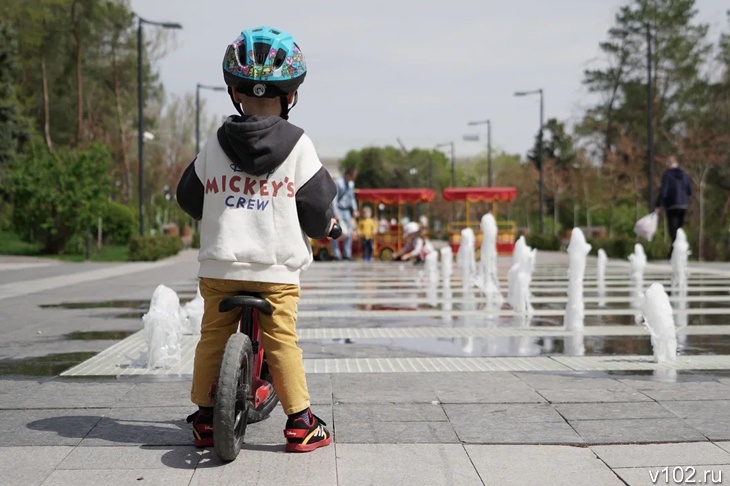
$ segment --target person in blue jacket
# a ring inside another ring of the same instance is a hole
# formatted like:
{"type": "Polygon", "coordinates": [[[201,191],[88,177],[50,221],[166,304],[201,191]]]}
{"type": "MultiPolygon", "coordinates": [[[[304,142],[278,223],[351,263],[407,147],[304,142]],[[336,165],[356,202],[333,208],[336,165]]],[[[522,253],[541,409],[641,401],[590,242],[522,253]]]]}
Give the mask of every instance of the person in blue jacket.
{"type": "Polygon", "coordinates": [[[678,229],[683,226],[686,212],[689,204],[689,198],[692,193],[692,181],[688,174],[681,168],[675,156],[669,155],[666,160],[667,170],[663,173],[659,194],[656,203],[655,211],[658,213],[663,207],[666,213],[667,223],[672,243],[674,243],[678,229]]]}

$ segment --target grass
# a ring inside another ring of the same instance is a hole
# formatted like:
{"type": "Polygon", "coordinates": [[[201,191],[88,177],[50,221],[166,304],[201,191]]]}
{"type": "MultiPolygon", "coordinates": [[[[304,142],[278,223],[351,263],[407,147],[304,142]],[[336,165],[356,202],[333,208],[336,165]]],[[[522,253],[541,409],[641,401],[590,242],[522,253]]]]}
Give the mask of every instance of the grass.
{"type": "MultiPolygon", "coordinates": [[[[81,262],[85,261],[85,255],[81,254],[64,254],[60,255],[46,254],[41,254],[41,245],[36,243],[29,243],[22,241],[18,235],[12,232],[4,231],[0,231],[0,255],[29,256],[33,256],[51,258],[69,262],[81,262]]],[[[127,261],[128,257],[128,246],[124,245],[105,245],[99,250],[94,242],[91,249],[89,261],[108,262],[114,262],[127,261]]]]}

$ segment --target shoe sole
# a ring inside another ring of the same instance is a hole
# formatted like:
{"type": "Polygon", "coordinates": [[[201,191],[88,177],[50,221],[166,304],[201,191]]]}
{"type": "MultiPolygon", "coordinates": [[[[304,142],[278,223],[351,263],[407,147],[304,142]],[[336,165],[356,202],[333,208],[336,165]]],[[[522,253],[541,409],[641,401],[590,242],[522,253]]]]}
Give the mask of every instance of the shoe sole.
{"type": "Polygon", "coordinates": [[[214,447],[214,442],[212,436],[211,438],[197,439],[194,440],[194,446],[197,448],[210,448],[214,447]]]}
{"type": "Polygon", "coordinates": [[[326,439],[309,444],[304,445],[296,443],[287,443],[286,448],[286,452],[310,452],[320,447],[326,446],[330,444],[332,440],[331,436],[326,439]]]}

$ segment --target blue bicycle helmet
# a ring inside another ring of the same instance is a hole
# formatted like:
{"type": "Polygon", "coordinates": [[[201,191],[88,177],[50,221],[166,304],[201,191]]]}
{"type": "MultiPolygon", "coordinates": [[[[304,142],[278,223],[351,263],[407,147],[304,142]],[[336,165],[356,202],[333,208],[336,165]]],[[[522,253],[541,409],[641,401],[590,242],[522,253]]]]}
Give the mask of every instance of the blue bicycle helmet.
{"type": "MultiPolygon", "coordinates": [[[[279,97],[282,101],[282,118],[287,118],[289,109],[287,101],[287,95],[297,90],[304,80],[306,73],[306,64],[303,54],[291,35],[276,28],[263,26],[244,30],[228,47],[223,62],[224,78],[232,98],[232,89],[249,96],[272,98],[279,97]]],[[[242,114],[240,107],[234,102],[234,106],[242,114]]]]}

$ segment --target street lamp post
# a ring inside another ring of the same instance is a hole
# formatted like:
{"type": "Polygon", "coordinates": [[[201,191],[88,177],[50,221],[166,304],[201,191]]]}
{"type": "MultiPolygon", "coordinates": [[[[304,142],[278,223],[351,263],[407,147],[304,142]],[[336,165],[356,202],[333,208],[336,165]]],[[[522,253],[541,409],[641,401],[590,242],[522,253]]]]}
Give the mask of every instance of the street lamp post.
{"type": "Polygon", "coordinates": [[[487,159],[488,169],[487,167],[488,175],[488,187],[491,187],[493,183],[492,174],[492,162],[491,139],[491,120],[488,120],[468,122],[468,126],[475,126],[485,124],[487,125],[487,159]]]}
{"type": "Polygon", "coordinates": [[[138,27],[137,38],[138,44],[137,55],[138,95],[138,136],[139,180],[139,230],[140,236],[144,236],[144,113],[144,92],[142,66],[143,46],[143,32],[142,28],[143,24],[153,25],[170,29],[183,29],[179,23],[159,22],[149,21],[138,16],[138,27]]]}
{"type": "Polygon", "coordinates": [[[226,87],[205,85],[198,83],[196,85],[196,156],[200,151],[200,89],[206,89],[214,91],[226,91],[226,87]]]}
{"type": "Polygon", "coordinates": [[[544,103],[543,88],[531,91],[523,91],[515,92],[513,96],[526,96],[534,94],[539,94],[540,98],[540,125],[538,137],[538,158],[539,180],[539,226],[541,235],[544,231],[544,216],[543,212],[544,202],[544,194],[543,163],[543,136],[544,114],[544,103]]]}
{"type": "MultiPolygon", "coordinates": [[[[443,147],[450,146],[451,164],[451,178],[450,187],[455,187],[455,152],[454,141],[446,143],[438,144],[436,146],[437,149],[443,147]]],[[[455,218],[455,208],[453,202],[451,203],[452,215],[452,222],[455,218]]]]}
{"type": "Polygon", "coordinates": [[[654,156],[653,110],[652,75],[652,63],[651,32],[649,22],[645,24],[647,47],[647,139],[648,187],[648,209],[650,213],[653,209],[653,202],[654,156]]]}

